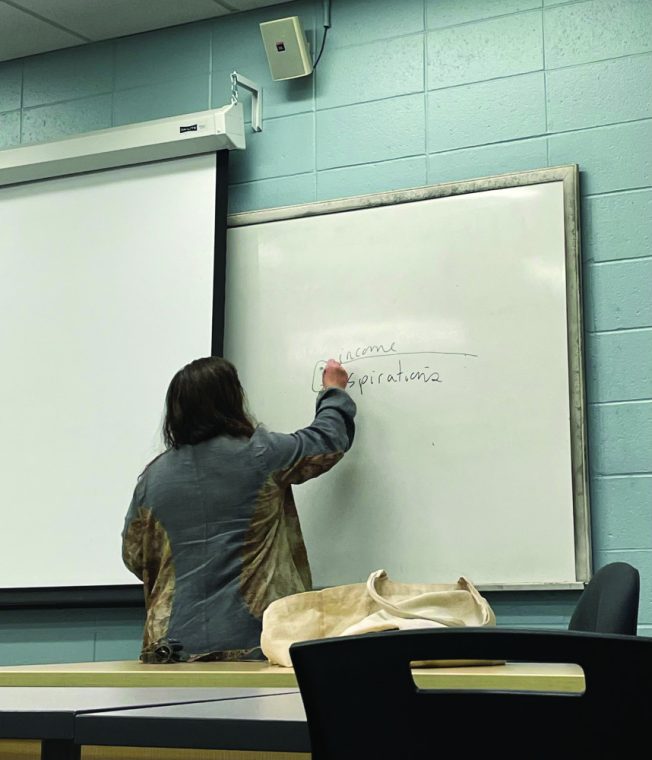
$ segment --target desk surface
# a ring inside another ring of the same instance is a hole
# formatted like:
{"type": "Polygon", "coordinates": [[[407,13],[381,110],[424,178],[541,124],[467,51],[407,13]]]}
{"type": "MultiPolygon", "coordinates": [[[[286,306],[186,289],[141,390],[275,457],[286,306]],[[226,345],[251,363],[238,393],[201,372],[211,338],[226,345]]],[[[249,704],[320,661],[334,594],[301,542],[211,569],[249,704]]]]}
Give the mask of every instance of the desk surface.
{"type": "MultiPolygon", "coordinates": [[[[146,665],[136,661],[115,661],[63,664],[0,667],[0,687],[8,686],[147,687],[239,687],[298,688],[293,669],[270,665],[264,662],[212,663],[181,663],[161,665],[146,665]]],[[[571,664],[529,663],[508,663],[504,665],[426,668],[414,669],[415,682],[422,688],[499,688],[513,690],[533,690],[567,692],[581,692],[584,688],[584,678],[581,667],[571,664]]]]}
{"type": "Polygon", "coordinates": [[[70,688],[54,687],[50,688],[14,687],[0,689],[0,738],[73,739],[75,716],[90,712],[131,708],[181,704],[205,701],[236,701],[249,698],[261,698],[273,695],[299,694],[293,689],[242,688],[70,688]]]}
{"type": "Polygon", "coordinates": [[[75,743],[81,745],[112,745],[209,749],[217,747],[223,750],[287,752],[310,752],[310,739],[303,705],[298,692],[265,696],[195,704],[183,704],[151,708],[84,714],[75,718],[75,743]]]}

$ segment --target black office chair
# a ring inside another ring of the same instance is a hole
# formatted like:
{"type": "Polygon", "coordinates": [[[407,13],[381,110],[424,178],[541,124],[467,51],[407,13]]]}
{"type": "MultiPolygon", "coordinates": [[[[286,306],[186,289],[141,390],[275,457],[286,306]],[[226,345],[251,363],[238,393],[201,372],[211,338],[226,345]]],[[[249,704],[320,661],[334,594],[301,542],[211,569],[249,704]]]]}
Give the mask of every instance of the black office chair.
{"type": "Polygon", "coordinates": [[[473,758],[495,755],[508,759],[608,757],[633,758],[638,741],[649,741],[648,719],[652,709],[652,639],[581,632],[512,630],[495,628],[446,628],[388,632],[297,643],[289,648],[308,720],[313,760],[404,760],[446,757],[473,758]],[[582,694],[528,692],[419,689],[413,681],[409,662],[430,659],[491,659],[525,662],[578,663],[584,670],[586,688],[582,694]]]}
{"type": "Polygon", "coordinates": [[[583,591],[568,626],[569,630],[614,634],[636,635],[639,604],[640,579],[638,570],[625,562],[615,562],[604,566],[595,573],[583,591]]]}

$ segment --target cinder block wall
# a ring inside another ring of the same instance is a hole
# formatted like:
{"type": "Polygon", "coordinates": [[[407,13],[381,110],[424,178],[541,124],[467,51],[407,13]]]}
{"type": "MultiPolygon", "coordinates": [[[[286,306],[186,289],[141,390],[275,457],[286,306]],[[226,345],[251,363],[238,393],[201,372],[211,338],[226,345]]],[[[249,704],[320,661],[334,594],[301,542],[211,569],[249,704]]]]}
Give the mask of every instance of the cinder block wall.
{"type": "MultiPolygon", "coordinates": [[[[587,368],[594,555],[596,566],[620,559],[636,565],[642,573],[640,633],[652,633],[652,149],[652,0],[332,0],[332,23],[323,57],[314,76],[282,84],[270,80],[258,27],[259,21],[299,14],[314,48],[321,40],[321,1],[303,0],[248,13],[0,64],[0,148],[227,104],[233,68],[265,86],[264,132],[249,135],[247,152],[232,155],[231,211],[250,210],[575,162],[581,167],[587,368]]],[[[143,617],[139,610],[0,611],[0,663],[136,658],[143,617]]],[[[500,625],[565,627],[577,594],[511,594],[491,597],[500,625]]]]}

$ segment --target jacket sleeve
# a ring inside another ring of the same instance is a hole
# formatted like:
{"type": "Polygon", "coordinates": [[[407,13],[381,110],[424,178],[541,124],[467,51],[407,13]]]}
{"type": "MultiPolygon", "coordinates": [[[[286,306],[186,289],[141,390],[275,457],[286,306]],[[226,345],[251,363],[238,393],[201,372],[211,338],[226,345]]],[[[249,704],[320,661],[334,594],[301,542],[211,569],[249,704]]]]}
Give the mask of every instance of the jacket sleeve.
{"type": "Polygon", "coordinates": [[[255,434],[255,453],[267,471],[274,473],[275,480],[281,485],[298,484],[315,477],[328,470],[338,462],[353,443],[355,429],[354,420],[356,412],[356,405],[347,392],[338,388],[328,388],[320,393],[317,398],[315,419],[309,426],[290,434],[275,433],[259,428],[255,434]]]}
{"type": "Polygon", "coordinates": [[[143,537],[145,530],[143,510],[140,509],[141,483],[139,482],[136,487],[125,520],[122,536],[122,555],[123,561],[128,570],[142,580],[145,566],[144,556],[143,537]]]}

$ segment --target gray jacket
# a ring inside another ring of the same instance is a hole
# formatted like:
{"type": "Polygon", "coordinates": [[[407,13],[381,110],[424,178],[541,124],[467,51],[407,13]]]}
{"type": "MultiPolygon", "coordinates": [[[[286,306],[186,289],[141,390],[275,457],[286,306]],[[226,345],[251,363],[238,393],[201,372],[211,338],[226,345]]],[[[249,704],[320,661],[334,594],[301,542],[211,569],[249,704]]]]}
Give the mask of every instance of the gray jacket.
{"type": "Polygon", "coordinates": [[[311,589],[311,574],[291,487],[329,470],[353,444],[355,404],[346,391],[331,387],[318,395],[315,418],[310,426],[291,434],[273,433],[259,426],[250,439],[221,436],[196,444],[168,450],[148,466],[136,486],[123,531],[123,558],[127,567],[143,581],[147,614],[141,659],[156,662],[157,643],[165,639],[178,641],[184,659],[235,659],[257,657],[264,609],[277,598],[311,589]]]}

